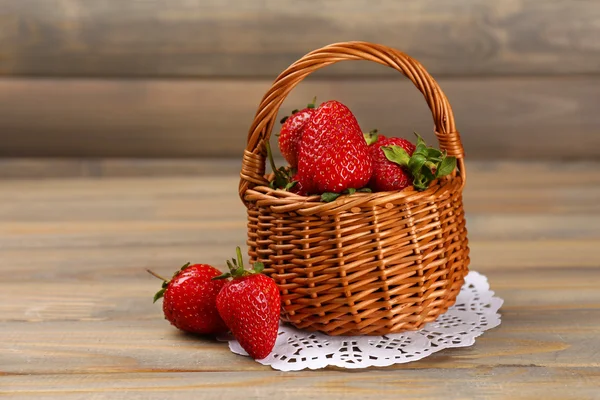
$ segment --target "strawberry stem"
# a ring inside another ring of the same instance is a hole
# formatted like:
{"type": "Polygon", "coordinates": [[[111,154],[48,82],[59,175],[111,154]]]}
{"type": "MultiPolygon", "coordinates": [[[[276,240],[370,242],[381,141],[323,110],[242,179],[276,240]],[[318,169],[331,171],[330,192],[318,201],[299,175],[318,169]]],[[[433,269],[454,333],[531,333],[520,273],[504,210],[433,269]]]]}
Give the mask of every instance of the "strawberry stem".
{"type": "Polygon", "coordinates": [[[265,145],[267,152],[267,156],[271,167],[273,172],[274,172],[278,171],[273,158],[272,152],[269,141],[265,141],[265,145]]]}
{"type": "Polygon", "coordinates": [[[426,161],[424,165],[426,167],[434,174],[436,173],[437,167],[436,163],[435,163],[431,161],[426,161]]]}
{"type": "Polygon", "coordinates": [[[267,153],[267,157],[269,161],[271,168],[274,174],[274,179],[270,182],[270,186],[274,189],[280,189],[289,190],[293,185],[292,179],[294,172],[292,169],[287,169],[284,167],[277,168],[275,164],[271,148],[269,141],[264,141],[267,153]]]}
{"type": "Polygon", "coordinates": [[[154,303],[158,300],[163,297],[167,287],[170,282],[170,281],[154,272],[149,269],[146,269],[146,271],[155,277],[163,281],[161,287],[161,289],[154,295],[153,299],[153,303],[154,303]]]}
{"type": "Polygon", "coordinates": [[[169,280],[150,270],[151,269],[146,269],[146,271],[155,277],[163,281],[164,282],[168,282],[169,280]]]}

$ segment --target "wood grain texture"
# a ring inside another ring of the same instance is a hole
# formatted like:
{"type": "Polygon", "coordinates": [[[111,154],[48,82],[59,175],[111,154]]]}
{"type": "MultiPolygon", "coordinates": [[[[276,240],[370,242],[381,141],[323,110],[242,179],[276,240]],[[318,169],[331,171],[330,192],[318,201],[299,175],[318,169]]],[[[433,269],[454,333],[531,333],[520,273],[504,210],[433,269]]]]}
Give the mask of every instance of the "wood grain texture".
{"type": "MultiPolygon", "coordinates": [[[[125,272],[118,275],[106,267],[107,276],[76,271],[67,277],[58,277],[60,268],[53,268],[48,268],[46,280],[37,277],[26,270],[17,280],[9,281],[8,272],[2,275],[3,289],[0,293],[0,322],[118,321],[122,322],[135,321],[149,322],[162,319],[160,304],[151,305],[153,295],[161,284],[139,267],[123,267],[125,272]],[[11,302],[16,298],[22,298],[19,303],[11,302]],[[48,276],[54,274],[50,282],[48,276]]],[[[560,325],[553,325],[552,319],[563,312],[569,314],[573,323],[582,317],[582,306],[586,307],[593,324],[600,324],[600,298],[596,284],[600,279],[600,268],[573,267],[567,272],[563,269],[544,267],[522,267],[518,280],[511,279],[496,269],[477,266],[477,270],[485,273],[494,284],[493,288],[499,296],[512,300],[503,307],[503,311],[517,318],[539,312],[539,320],[544,322],[539,329],[558,329],[560,325]],[[540,273],[544,275],[544,282],[539,280],[540,273]],[[567,280],[568,275],[574,275],[567,280]]],[[[166,275],[172,271],[164,266],[155,269],[166,275]]],[[[584,329],[582,324],[577,321],[578,328],[584,329]]],[[[225,271],[220,262],[217,266],[225,271]]],[[[154,330],[161,327],[152,325],[154,330]]],[[[592,325],[585,329],[595,329],[592,325]]]]}
{"type": "MultiPolygon", "coordinates": [[[[133,399],[176,398],[205,398],[260,399],[271,396],[283,399],[345,399],[448,398],[517,399],[525,398],[590,399],[597,397],[600,378],[600,293],[596,288],[600,277],[600,258],[597,249],[600,238],[600,176],[598,163],[492,163],[470,162],[465,197],[473,269],[486,273],[495,292],[504,299],[501,325],[479,337],[473,347],[446,350],[417,362],[363,371],[328,370],[281,373],[230,352],[223,343],[178,332],[162,318],[160,304],[152,304],[151,297],[159,282],[144,271],[147,266],[166,274],[187,260],[205,261],[221,267],[236,245],[245,242],[245,211],[237,196],[237,178],[233,173],[215,177],[210,170],[194,166],[189,177],[118,177],[100,174],[66,179],[0,180],[0,369],[0,394],[20,399],[74,399],[127,397],[133,399]]],[[[228,169],[235,170],[240,163],[234,159],[228,169]]],[[[152,176],[157,168],[144,163],[152,176]]]]}
{"type": "MultiPolygon", "coordinates": [[[[35,374],[120,373],[142,372],[263,371],[271,369],[250,359],[231,353],[226,343],[207,338],[196,337],[178,332],[165,321],[160,319],[152,321],[69,321],[55,322],[1,323],[3,373],[15,375],[35,374]]],[[[479,338],[474,346],[440,351],[414,364],[399,364],[379,369],[384,370],[399,370],[437,368],[446,369],[475,369],[483,367],[499,367],[530,366],[562,368],[597,368],[599,363],[588,354],[590,347],[596,351],[600,326],[584,323],[581,329],[575,332],[557,326],[548,326],[548,322],[560,317],[561,313],[539,312],[535,315],[531,313],[521,316],[514,312],[503,313],[505,326],[520,323],[529,318],[528,328],[535,324],[546,323],[546,331],[538,329],[496,329],[479,338]]],[[[574,317],[600,319],[598,311],[583,313],[574,312],[574,317]]]]}
{"type": "MultiPolygon", "coordinates": [[[[128,159],[124,158],[102,159],[80,158],[0,158],[0,179],[24,179],[94,177],[170,177],[193,176],[204,176],[208,174],[214,176],[233,176],[239,173],[241,166],[241,159],[217,158],[206,157],[190,159],[128,159]]],[[[278,165],[282,164],[284,158],[276,158],[278,165]]]]}
{"type": "MultiPolygon", "coordinates": [[[[506,0],[491,2],[484,0],[457,0],[450,2],[427,0],[412,2],[352,0],[321,2],[317,8],[310,2],[270,0],[255,2],[228,0],[91,1],[87,0],[3,0],[0,24],[0,72],[7,75],[70,76],[255,76],[270,77],[279,72],[306,52],[330,43],[351,40],[363,40],[390,45],[404,51],[420,60],[436,75],[580,74],[597,73],[600,62],[600,50],[598,46],[600,6],[595,0],[562,1],[506,0]]],[[[373,68],[346,64],[330,71],[329,75],[386,74],[373,68]]]]}
{"type": "MultiPolygon", "coordinates": [[[[179,332],[160,317],[157,311],[153,320],[133,319],[52,321],[0,322],[0,332],[2,355],[2,373],[15,375],[36,374],[114,373],[162,371],[168,372],[229,371],[262,371],[270,369],[248,358],[231,353],[226,344],[211,338],[199,337],[179,332]]],[[[589,305],[585,311],[562,309],[557,310],[537,309],[521,314],[513,308],[502,311],[503,325],[477,339],[476,345],[466,348],[443,350],[415,363],[399,364],[380,369],[395,370],[437,368],[450,369],[475,369],[483,367],[520,366],[591,368],[599,367],[598,360],[594,357],[598,344],[600,311],[597,306],[589,305]]],[[[151,295],[147,302],[151,307],[151,295]]]]}
{"type": "Polygon", "coordinates": [[[565,400],[594,399],[597,394],[597,380],[600,375],[600,368],[548,368],[532,367],[485,367],[467,370],[458,369],[450,371],[433,367],[427,370],[377,371],[354,373],[335,371],[302,372],[293,374],[262,371],[247,371],[242,374],[222,372],[180,373],[148,373],[57,375],[0,377],[6,384],[0,391],[18,399],[50,399],[61,398],[70,400],[81,399],[112,399],[116,396],[125,396],[129,399],[204,399],[224,398],[237,400],[275,398],[285,400],[295,399],[320,400],[325,398],[334,400],[363,399],[395,400],[399,398],[422,399],[447,398],[451,395],[455,399],[537,399],[541,392],[549,400],[565,400]]]}
{"type": "MultiPolygon", "coordinates": [[[[179,80],[104,80],[0,79],[0,156],[95,157],[240,157],[245,146],[247,133],[261,98],[269,88],[270,81],[226,80],[195,81],[179,80]]],[[[596,110],[600,79],[588,78],[543,78],[441,79],[439,84],[450,99],[469,159],[498,158],[548,159],[600,159],[600,115],[596,110]]],[[[375,127],[384,133],[409,137],[416,130],[433,142],[431,115],[420,93],[397,72],[395,78],[379,80],[329,80],[309,79],[298,86],[283,105],[280,116],[305,104],[316,95],[322,101],[335,98],[351,107],[365,132],[375,127]]]]}

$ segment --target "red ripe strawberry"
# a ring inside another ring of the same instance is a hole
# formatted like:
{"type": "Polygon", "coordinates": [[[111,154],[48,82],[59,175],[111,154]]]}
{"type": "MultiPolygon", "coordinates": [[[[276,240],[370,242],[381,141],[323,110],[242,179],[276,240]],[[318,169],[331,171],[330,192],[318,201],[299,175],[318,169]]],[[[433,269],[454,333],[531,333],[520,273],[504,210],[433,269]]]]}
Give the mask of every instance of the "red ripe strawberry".
{"type": "Polygon", "coordinates": [[[153,275],[163,280],[162,289],[154,296],[154,303],[163,296],[163,311],[166,319],[177,328],[184,331],[202,334],[214,334],[226,332],[227,327],[218,312],[216,305],[217,295],[225,284],[224,281],[211,280],[222,273],[211,265],[201,264],[191,265],[187,263],[178,271],[174,274],[171,280],[167,280],[148,270],[153,275]]]}
{"type": "Polygon", "coordinates": [[[263,359],[270,354],[276,342],[279,324],[280,312],[280,295],[278,287],[272,279],[260,273],[264,267],[261,263],[255,263],[253,271],[244,270],[241,252],[238,246],[237,251],[238,261],[228,262],[230,272],[214,279],[233,277],[232,281],[227,281],[217,298],[217,307],[220,314],[236,339],[251,357],[255,359],[263,359]]]}
{"type": "Polygon", "coordinates": [[[381,148],[388,146],[398,146],[405,150],[411,157],[415,149],[415,145],[405,139],[393,137],[389,138],[379,135],[375,143],[368,147],[374,166],[373,174],[369,183],[369,187],[374,191],[392,191],[401,190],[411,185],[413,177],[407,168],[389,160],[381,148]]]}
{"type": "Polygon", "coordinates": [[[298,147],[305,127],[308,121],[314,113],[315,109],[316,97],[307,107],[299,111],[294,109],[291,116],[282,119],[282,127],[280,132],[278,141],[280,150],[282,154],[292,168],[296,168],[298,163],[297,157],[298,153],[298,147]]]}
{"type": "Polygon", "coordinates": [[[306,124],[299,149],[297,178],[303,190],[309,193],[322,193],[327,192],[340,193],[348,189],[356,189],[361,188],[367,184],[371,177],[373,168],[367,145],[359,125],[351,111],[344,105],[337,101],[329,101],[320,105],[306,124]]]}
{"type": "Polygon", "coordinates": [[[370,188],[376,191],[390,191],[401,190],[412,184],[415,189],[420,191],[425,190],[429,187],[430,183],[437,179],[451,174],[456,168],[457,160],[438,149],[427,146],[424,140],[416,133],[417,139],[416,145],[402,138],[385,138],[381,139],[365,136],[366,141],[374,144],[369,147],[370,153],[374,163],[374,172],[370,182],[370,188]]]}

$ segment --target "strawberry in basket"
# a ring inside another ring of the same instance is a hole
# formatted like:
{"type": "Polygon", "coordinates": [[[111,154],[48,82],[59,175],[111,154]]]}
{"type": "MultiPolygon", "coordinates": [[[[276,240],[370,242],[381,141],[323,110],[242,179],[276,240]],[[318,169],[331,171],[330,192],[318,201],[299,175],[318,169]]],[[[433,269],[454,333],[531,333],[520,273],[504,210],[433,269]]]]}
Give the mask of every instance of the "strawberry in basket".
{"type": "Polygon", "coordinates": [[[373,168],[368,148],[359,125],[349,108],[337,101],[333,100],[321,104],[318,108],[314,109],[314,102],[301,111],[293,112],[291,116],[283,120],[283,124],[279,137],[279,146],[282,153],[290,164],[290,168],[277,168],[274,164],[270,148],[267,142],[267,153],[275,176],[270,186],[274,187],[292,191],[302,195],[327,193],[338,194],[364,187],[370,180],[373,168]]]}
{"type": "Polygon", "coordinates": [[[270,148],[266,145],[275,177],[271,184],[272,188],[282,188],[302,195],[320,194],[323,202],[333,201],[342,194],[351,194],[357,191],[399,191],[411,186],[418,190],[425,190],[433,180],[451,173],[456,165],[456,159],[448,156],[439,150],[428,146],[418,134],[416,145],[403,138],[379,136],[376,130],[363,134],[353,114],[344,104],[334,100],[323,103],[315,109],[315,99],[308,107],[300,111],[295,110],[290,117],[282,120],[283,125],[279,137],[279,146],[290,167],[277,169],[273,163],[270,148]]]}
{"type": "Polygon", "coordinates": [[[375,130],[365,134],[365,138],[369,146],[370,157],[372,158],[374,166],[374,170],[368,186],[374,191],[385,191],[402,190],[412,184],[412,176],[408,168],[387,159],[386,155],[382,149],[383,147],[398,146],[404,150],[411,157],[415,149],[415,145],[403,138],[394,137],[390,138],[380,135],[375,130]]]}
{"type": "Polygon", "coordinates": [[[456,168],[456,159],[448,156],[437,149],[427,146],[424,140],[416,132],[417,140],[416,145],[403,138],[393,137],[389,138],[378,134],[376,130],[364,135],[366,142],[370,143],[369,150],[374,166],[374,170],[368,186],[374,191],[393,191],[402,190],[412,185],[417,190],[425,190],[433,180],[450,174],[456,168]]]}
{"type": "Polygon", "coordinates": [[[279,138],[278,142],[281,153],[292,168],[297,168],[298,162],[298,148],[305,128],[309,120],[315,112],[316,100],[316,96],[311,103],[307,105],[307,107],[301,110],[293,110],[292,115],[285,117],[281,120],[282,126],[279,134],[279,138]]]}
{"type": "Polygon", "coordinates": [[[357,120],[348,108],[338,101],[332,100],[320,105],[309,120],[305,128],[300,142],[298,158],[298,172],[295,178],[306,193],[319,193],[330,192],[339,193],[352,188],[363,188],[371,178],[373,167],[368,148],[357,120]]]}

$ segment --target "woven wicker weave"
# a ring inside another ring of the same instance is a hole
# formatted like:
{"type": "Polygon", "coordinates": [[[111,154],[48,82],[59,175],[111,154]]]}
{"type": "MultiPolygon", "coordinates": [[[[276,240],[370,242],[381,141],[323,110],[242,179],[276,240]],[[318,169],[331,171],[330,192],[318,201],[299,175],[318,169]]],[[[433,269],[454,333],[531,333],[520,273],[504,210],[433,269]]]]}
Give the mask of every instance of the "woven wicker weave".
{"type": "Polygon", "coordinates": [[[277,282],[282,296],[282,319],[301,329],[316,330],[332,335],[378,335],[417,329],[434,320],[454,303],[468,270],[469,252],[462,200],[462,190],[466,179],[463,150],[450,105],[438,85],[419,63],[403,53],[385,46],[362,42],[350,42],[330,45],[307,54],[283,72],[264,96],[249,132],[247,147],[244,153],[239,192],[248,210],[248,243],[251,261],[262,261],[266,267],[265,272],[277,282]],[[284,191],[270,189],[265,172],[265,141],[269,140],[279,108],[289,92],[312,71],[343,60],[368,60],[392,67],[407,76],[423,94],[432,114],[440,147],[458,159],[458,168],[452,175],[433,182],[427,190],[418,193],[411,188],[396,192],[358,193],[341,197],[330,203],[321,203],[318,196],[305,197],[284,191]]]}

